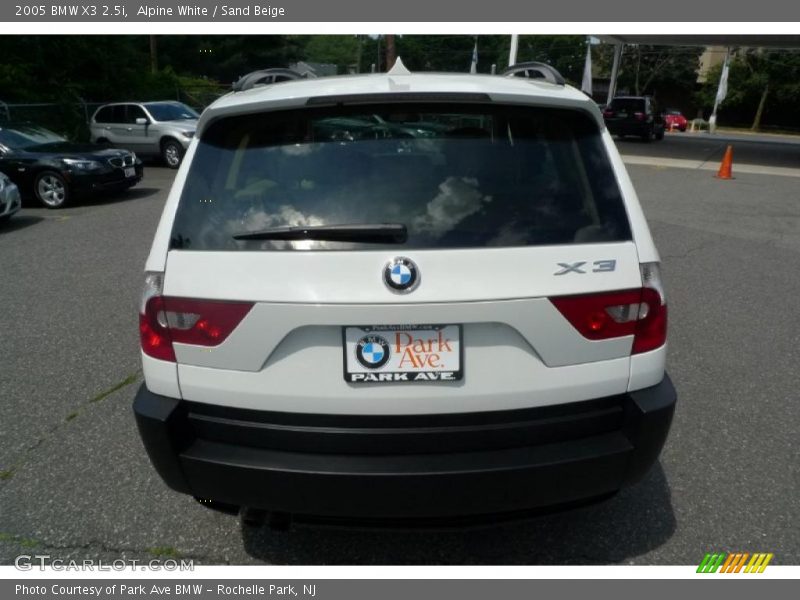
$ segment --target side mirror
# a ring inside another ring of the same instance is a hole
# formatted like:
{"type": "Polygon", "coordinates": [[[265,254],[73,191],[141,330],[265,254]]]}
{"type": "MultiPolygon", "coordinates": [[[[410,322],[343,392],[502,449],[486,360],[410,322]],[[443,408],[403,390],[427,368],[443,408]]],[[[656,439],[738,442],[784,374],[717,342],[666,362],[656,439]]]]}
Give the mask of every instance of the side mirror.
{"type": "Polygon", "coordinates": [[[149,124],[149,120],[148,119],[143,117],[136,118],[136,121],[135,121],[137,125],[145,125],[149,124]]]}

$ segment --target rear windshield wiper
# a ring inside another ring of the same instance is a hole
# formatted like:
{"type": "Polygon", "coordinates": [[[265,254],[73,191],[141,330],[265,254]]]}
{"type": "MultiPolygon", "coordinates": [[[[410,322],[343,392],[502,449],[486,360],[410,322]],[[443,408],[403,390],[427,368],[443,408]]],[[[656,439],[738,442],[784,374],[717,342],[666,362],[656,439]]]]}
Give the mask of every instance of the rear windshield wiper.
{"type": "Polygon", "coordinates": [[[408,236],[406,226],[399,223],[366,223],[364,224],[348,224],[305,226],[283,226],[264,229],[259,231],[238,233],[232,236],[235,240],[309,240],[370,243],[390,243],[401,244],[406,242],[408,236]]]}

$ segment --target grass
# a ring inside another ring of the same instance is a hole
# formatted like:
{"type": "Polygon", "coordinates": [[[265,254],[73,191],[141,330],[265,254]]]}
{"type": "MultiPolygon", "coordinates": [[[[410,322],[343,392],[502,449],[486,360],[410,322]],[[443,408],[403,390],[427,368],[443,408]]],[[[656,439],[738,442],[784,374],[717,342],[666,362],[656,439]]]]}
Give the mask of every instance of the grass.
{"type": "Polygon", "coordinates": [[[22,537],[0,532],[0,542],[8,542],[20,544],[19,545],[24,548],[33,548],[37,547],[41,545],[39,541],[35,539],[22,537]]]}
{"type": "MultiPolygon", "coordinates": [[[[128,376],[124,379],[110,388],[98,394],[78,407],[76,410],[68,414],[64,419],[65,422],[70,422],[79,416],[84,409],[90,404],[99,402],[121,389],[137,381],[140,372],[136,371],[128,376]]],[[[5,481],[11,479],[14,475],[17,469],[22,466],[27,462],[24,457],[14,466],[5,470],[0,470],[0,481],[5,481]]],[[[42,438],[33,445],[29,447],[29,450],[33,450],[41,444],[45,438],[42,438]]],[[[52,433],[58,429],[59,425],[56,425],[50,429],[49,433],[52,433]]]]}
{"type": "Polygon", "coordinates": [[[136,382],[138,376],[138,372],[130,375],[120,382],[107,390],[100,393],[91,399],[90,399],[89,403],[95,403],[100,401],[126,386],[136,382]]]}

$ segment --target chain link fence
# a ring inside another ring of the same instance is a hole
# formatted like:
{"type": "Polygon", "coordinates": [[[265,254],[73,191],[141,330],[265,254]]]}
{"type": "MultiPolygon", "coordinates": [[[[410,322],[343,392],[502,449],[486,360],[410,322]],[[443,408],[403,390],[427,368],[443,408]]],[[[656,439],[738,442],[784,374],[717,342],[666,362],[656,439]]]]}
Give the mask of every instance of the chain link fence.
{"type": "MultiPolygon", "coordinates": [[[[80,100],[46,103],[7,103],[0,100],[0,126],[5,122],[30,122],[54,131],[74,141],[85,142],[90,140],[88,123],[91,117],[99,107],[110,102],[137,101],[126,98],[99,102],[92,102],[80,100]]],[[[206,85],[176,86],[174,98],[161,98],[157,100],[177,100],[183,102],[200,112],[215,100],[231,90],[228,86],[212,83],[206,85]]]]}

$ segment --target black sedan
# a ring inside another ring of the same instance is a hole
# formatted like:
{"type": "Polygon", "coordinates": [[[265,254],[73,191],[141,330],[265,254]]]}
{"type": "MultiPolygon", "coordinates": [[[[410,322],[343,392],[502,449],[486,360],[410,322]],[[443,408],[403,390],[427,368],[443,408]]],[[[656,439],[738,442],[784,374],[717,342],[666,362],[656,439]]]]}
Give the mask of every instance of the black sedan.
{"type": "Polygon", "coordinates": [[[61,208],[74,197],[98,191],[119,191],[129,188],[139,182],[143,175],[142,162],[130,151],[69,142],[64,138],[44,128],[29,123],[0,123],[0,171],[15,183],[23,195],[33,197],[48,208],[61,208]]]}

